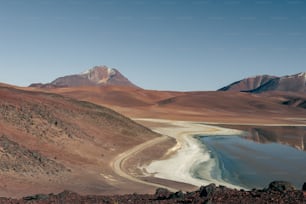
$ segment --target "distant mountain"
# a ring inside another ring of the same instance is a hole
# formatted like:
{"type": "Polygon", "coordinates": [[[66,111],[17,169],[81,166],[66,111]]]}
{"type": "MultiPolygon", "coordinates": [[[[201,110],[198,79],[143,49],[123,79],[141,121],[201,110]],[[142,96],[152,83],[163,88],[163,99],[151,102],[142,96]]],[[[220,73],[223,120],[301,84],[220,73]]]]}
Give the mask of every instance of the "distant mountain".
{"type": "Polygon", "coordinates": [[[48,88],[65,87],[71,87],[90,86],[113,85],[118,86],[137,87],[118,71],[117,69],[109,68],[106,66],[96,66],[80,74],[68,75],[69,76],[60,77],[51,82],[46,84],[38,83],[31,84],[30,87],[48,88]]]}
{"type": "Polygon", "coordinates": [[[258,76],[252,77],[243,79],[235,82],[231,84],[220,89],[218,90],[221,91],[244,91],[253,90],[265,84],[271,80],[271,79],[275,79],[278,77],[274,76],[264,75],[260,75],[258,76]]]}
{"type": "Polygon", "coordinates": [[[238,91],[243,92],[260,93],[268,91],[281,91],[302,92],[306,92],[306,72],[302,72],[294,75],[292,75],[280,77],[265,75],[257,76],[244,79],[235,82],[218,90],[219,91],[238,91]]]}

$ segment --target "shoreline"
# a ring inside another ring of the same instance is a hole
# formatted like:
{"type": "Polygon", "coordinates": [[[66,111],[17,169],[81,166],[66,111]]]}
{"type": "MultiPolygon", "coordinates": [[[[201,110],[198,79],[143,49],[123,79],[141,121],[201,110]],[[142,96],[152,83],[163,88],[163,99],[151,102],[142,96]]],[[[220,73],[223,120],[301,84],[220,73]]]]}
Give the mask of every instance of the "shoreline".
{"type": "Polygon", "coordinates": [[[208,148],[203,148],[203,144],[197,139],[197,135],[205,134],[210,135],[233,135],[242,134],[243,131],[213,126],[197,122],[185,121],[179,121],[156,119],[135,119],[135,120],[158,123],[162,125],[162,127],[153,127],[152,130],[159,133],[176,139],[177,145],[169,150],[172,154],[165,159],[152,161],[149,165],[143,167],[146,171],[147,176],[152,176],[158,178],[187,183],[198,187],[212,183],[225,186],[231,188],[246,189],[240,186],[231,184],[223,180],[221,170],[216,174],[215,172],[217,163],[216,159],[211,158],[210,153],[208,148]],[[201,175],[195,175],[195,170],[201,163],[205,163],[205,169],[201,169],[201,175]],[[199,177],[205,178],[207,179],[199,179],[199,177]],[[213,172],[215,176],[212,176],[213,172]]]}

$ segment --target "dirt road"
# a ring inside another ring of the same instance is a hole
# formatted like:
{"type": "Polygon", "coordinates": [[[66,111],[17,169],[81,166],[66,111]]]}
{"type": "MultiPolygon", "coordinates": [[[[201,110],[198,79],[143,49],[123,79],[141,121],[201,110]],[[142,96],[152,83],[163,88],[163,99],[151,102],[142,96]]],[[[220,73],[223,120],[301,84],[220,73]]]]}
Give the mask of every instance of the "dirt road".
{"type": "Polygon", "coordinates": [[[125,171],[123,167],[125,162],[131,157],[137,153],[138,153],[145,149],[158,144],[166,141],[168,138],[167,136],[164,136],[156,138],[153,139],[136,146],[134,148],[130,149],[123,153],[122,153],[115,158],[112,163],[112,167],[115,173],[118,175],[131,181],[147,185],[159,188],[166,188],[171,191],[174,192],[178,191],[178,189],[171,188],[163,185],[157,184],[142,180],[136,177],[134,177],[130,175],[126,172],[125,171]]]}

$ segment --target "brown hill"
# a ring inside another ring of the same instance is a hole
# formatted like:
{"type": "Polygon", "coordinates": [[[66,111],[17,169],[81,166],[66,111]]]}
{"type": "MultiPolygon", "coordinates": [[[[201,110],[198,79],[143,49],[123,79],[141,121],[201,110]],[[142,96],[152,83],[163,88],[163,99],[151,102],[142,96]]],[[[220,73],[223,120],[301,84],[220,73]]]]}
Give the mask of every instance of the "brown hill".
{"type": "MultiPolygon", "coordinates": [[[[48,89],[43,91],[53,92],[59,94],[109,107],[121,113],[133,118],[143,117],[150,118],[160,118],[180,120],[193,120],[210,122],[243,123],[280,123],[294,123],[291,118],[303,118],[306,113],[301,107],[303,103],[299,105],[292,105],[290,101],[299,98],[301,101],[305,95],[304,93],[295,94],[287,92],[270,92],[266,94],[258,94],[235,92],[178,92],[160,91],[137,89],[129,87],[121,87],[110,86],[106,87],[77,87],[53,89],[48,89]]],[[[32,90],[42,90],[40,89],[32,88],[32,90]]]]}
{"type": "Polygon", "coordinates": [[[302,92],[288,92],[276,91],[273,91],[265,93],[261,94],[263,95],[272,97],[279,101],[279,104],[285,105],[291,107],[296,107],[306,109],[306,94],[302,92]]]}
{"type": "Polygon", "coordinates": [[[272,95],[256,95],[248,93],[242,93],[238,92],[236,93],[230,92],[226,93],[222,92],[189,92],[184,95],[178,96],[163,100],[158,103],[158,108],[173,112],[185,114],[190,117],[193,116],[202,120],[203,121],[213,122],[238,123],[272,123],[282,120],[283,124],[291,121],[287,118],[301,117],[302,118],[306,111],[302,109],[291,106],[289,109],[288,106],[283,104],[281,99],[272,95]]]}
{"type": "Polygon", "coordinates": [[[256,93],[260,93],[268,91],[279,91],[302,92],[306,93],[306,72],[302,73],[299,73],[294,75],[279,77],[265,75],[247,78],[233,83],[218,90],[221,91],[238,91],[256,93]]]}
{"type": "Polygon", "coordinates": [[[105,67],[107,66],[96,66],[80,74],[70,75],[62,77],[60,77],[56,79],[50,83],[46,84],[36,83],[30,85],[30,87],[50,88],[63,87],[70,87],[91,86],[112,85],[121,86],[134,87],[138,87],[132,83],[116,69],[105,67]]]}
{"type": "Polygon", "coordinates": [[[145,141],[160,136],[148,129],[109,109],[89,103],[75,100],[55,94],[26,91],[1,85],[0,90],[0,190],[1,196],[11,196],[16,197],[36,193],[58,192],[67,189],[81,193],[100,194],[112,194],[118,192],[147,192],[148,189],[136,183],[132,184],[113,172],[110,163],[117,155],[145,141]]]}
{"type": "MultiPolygon", "coordinates": [[[[185,94],[182,92],[160,91],[146,90],[133,87],[111,86],[104,86],[102,87],[79,87],[63,88],[47,90],[56,93],[61,94],[78,99],[79,100],[90,101],[95,103],[107,105],[111,107],[117,106],[118,107],[140,107],[144,106],[153,105],[157,103],[158,101],[166,99],[170,97],[176,96],[185,94]]],[[[36,88],[32,90],[37,90],[36,88]]]]}

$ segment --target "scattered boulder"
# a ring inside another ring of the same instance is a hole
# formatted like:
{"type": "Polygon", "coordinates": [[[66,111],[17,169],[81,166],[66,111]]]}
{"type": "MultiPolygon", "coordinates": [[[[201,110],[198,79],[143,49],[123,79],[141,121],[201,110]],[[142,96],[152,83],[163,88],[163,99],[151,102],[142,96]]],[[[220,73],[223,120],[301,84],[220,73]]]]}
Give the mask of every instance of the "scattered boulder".
{"type": "Polygon", "coordinates": [[[184,193],[181,191],[177,191],[179,192],[176,192],[170,195],[170,198],[173,199],[184,199],[184,193]]]}
{"type": "MultiPolygon", "coordinates": [[[[306,203],[306,191],[298,190],[285,190],[281,191],[269,190],[263,190],[257,189],[243,191],[219,186],[217,187],[213,184],[201,187],[199,190],[185,193],[180,191],[173,193],[164,188],[157,189],[155,195],[145,194],[139,194],[113,195],[109,196],[97,195],[81,195],[67,190],[58,194],[51,194],[47,195],[39,194],[25,197],[22,199],[6,198],[0,197],[0,204],[31,204],[58,203],[101,203],[124,203],[147,204],[158,204],[189,203],[203,203],[207,204],[224,203],[228,204],[247,203],[257,204],[262,203],[284,203],[289,204],[306,203]],[[203,196],[200,196],[201,192],[203,196]]],[[[288,186],[288,182],[272,182],[269,187],[275,189],[291,189],[290,185],[288,186]]]]}
{"type": "Polygon", "coordinates": [[[57,195],[62,199],[63,199],[67,197],[77,197],[77,193],[72,192],[68,190],[64,190],[64,191],[57,195]]]}
{"type": "Polygon", "coordinates": [[[200,197],[206,197],[211,195],[215,192],[217,188],[215,184],[211,183],[213,184],[208,184],[210,185],[200,187],[199,192],[200,190],[200,197]]]}
{"type": "Polygon", "coordinates": [[[32,200],[45,200],[49,198],[49,196],[44,194],[37,194],[35,195],[23,197],[23,200],[29,201],[32,200]]]}
{"type": "Polygon", "coordinates": [[[162,200],[170,198],[171,193],[168,189],[162,188],[158,188],[155,193],[155,198],[159,200],[162,200]]]}
{"type": "Polygon", "coordinates": [[[206,202],[205,200],[203,204],[212,204],[214,203],[210,200],[206,200],[206,202]]]}
{"type": "Polygon", "coordinates": [[[295,188],[291,183],[284,181],[274,181],[270,183],[268,189],[266,190],[283,192],[286,191],[290,191],[295,190],[295,188]]]}

